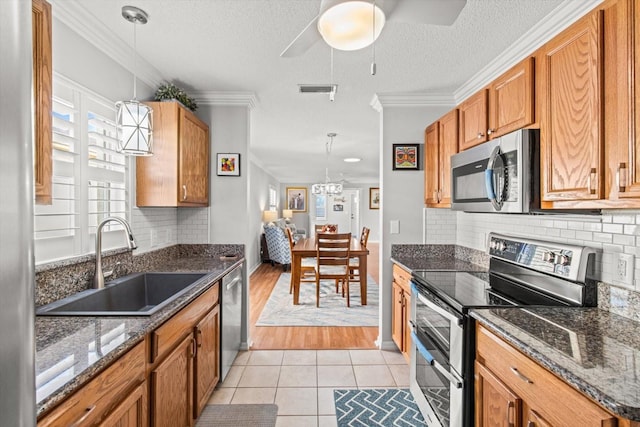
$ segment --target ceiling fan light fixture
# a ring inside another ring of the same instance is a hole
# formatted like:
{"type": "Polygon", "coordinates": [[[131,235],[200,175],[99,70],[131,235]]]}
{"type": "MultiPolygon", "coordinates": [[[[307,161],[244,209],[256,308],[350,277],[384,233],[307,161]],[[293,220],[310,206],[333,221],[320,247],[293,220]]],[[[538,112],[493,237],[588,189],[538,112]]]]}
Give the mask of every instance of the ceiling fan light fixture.
{"type": "Polygon", "coordinates": [[[385,14],[378,6],[369,1],[357,0],[324,0],[321,7],[322,11],[318,20],[318,30],[327,44],[335,49],[349,51],[358,50],[370,45],[378,38],[385,24],[385,14]],[[375,9],[375,20],[373,15],[375,9]],[[375,21],[375,30],[373,27],[375,21]]]}

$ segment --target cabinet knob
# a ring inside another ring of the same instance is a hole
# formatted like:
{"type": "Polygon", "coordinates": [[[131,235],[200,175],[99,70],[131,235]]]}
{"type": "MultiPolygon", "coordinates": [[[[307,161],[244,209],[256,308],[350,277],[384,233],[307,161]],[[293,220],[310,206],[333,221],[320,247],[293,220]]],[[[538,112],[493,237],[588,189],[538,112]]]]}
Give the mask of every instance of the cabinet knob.
{"type": "Polygon", "coordinates": [[[482,139],[484,136],[485,135],[481,132],[480,131],[477,135],[477,139],[482,139]]]}
{"type": "Polygon", "coordinates": [[[496,131],[493,129],[488,129],[487,131],[487,135],[490,135],[494,133],[496,131]]]}

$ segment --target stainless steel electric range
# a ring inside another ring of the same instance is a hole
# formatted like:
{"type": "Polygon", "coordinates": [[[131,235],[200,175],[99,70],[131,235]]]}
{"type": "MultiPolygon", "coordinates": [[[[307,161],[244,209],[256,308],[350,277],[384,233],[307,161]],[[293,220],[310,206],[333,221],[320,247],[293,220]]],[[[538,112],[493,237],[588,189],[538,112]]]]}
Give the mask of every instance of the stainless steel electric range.
{"type": "Polygon", "coordinates": [[[473,366],[475,354],[475,333],[474,320],[467,314],[471,308],[538,306],[564,306],[569,307],[596,306],[597,292],[596,283],[591,274],[595,261],[594,248],[503,235],[491,233],[488,240],[488,250],[490,261],[488,272],[412,271],[412,298],[411,323],[413,344],[411,350],[411,391],[429,426],[473,426],[474,399],[473,394],[473,366]]]}

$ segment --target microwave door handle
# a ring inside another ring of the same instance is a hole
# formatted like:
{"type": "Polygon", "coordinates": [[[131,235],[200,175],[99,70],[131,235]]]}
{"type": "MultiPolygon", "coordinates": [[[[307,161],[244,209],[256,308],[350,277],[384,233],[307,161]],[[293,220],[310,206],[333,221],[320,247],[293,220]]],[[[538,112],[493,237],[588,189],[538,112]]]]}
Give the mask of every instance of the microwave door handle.
{"type": "Polygon", "coordinates": [[[485,185],[487,193],[487,197],[496,211],[500,211],[502,208],[502,200],[498,200],[494,186],[495,182],[494,178],[495,174],[494,168],[496,160],[500,155],[500,147],[498,146],[493,149],[493,150],[488,160],[487,167],[485,171],[485,185]]]}

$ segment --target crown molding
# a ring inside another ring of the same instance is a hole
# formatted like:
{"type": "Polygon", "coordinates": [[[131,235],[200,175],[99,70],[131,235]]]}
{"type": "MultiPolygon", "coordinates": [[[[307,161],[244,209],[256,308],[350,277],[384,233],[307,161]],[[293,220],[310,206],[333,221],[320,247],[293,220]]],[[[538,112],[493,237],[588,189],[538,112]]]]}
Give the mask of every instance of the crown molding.
{"type": "Polygon", "coordinates": [[[375,94],[370,103],[371,107],[378,112],[381,112],[384,107],[405,107],[428,106],[447,106],[445,107],[455,106],[455,100],[452,94],[436,93],[382,93],[380,94],[375,94]]]}
{"type": "Polygon", "coordinates": [[[193,91],[188,94],[193,97],[197,103],[204,105],[233,106],[245,106],[252,110],[257,104],[257,98],[254,92],[232,91],[193,91]]]}
{"type": "Polygon", "coordinates": [[[514,43],[454,92],[455,103],[458,104],[490,83],[515,64],[530,55],[537,49],[599,4],[604,0],[566,0],[551,12],[533,28],[518,39],[514,43]]]}
{"type": "MultiPolygon", "coordinates": [[[[66,25],[126,69],[132,71],[134,50],[119,37],[109,28],[99,21],[82,6],[81,2],[74,0],[50,0],[52,4],[53,17],[66,25]]],[[[138,79],[152,88],[157,87],[166,80],[160,71],[138,55],[136,67],[136,75],[138,79]]]]}

